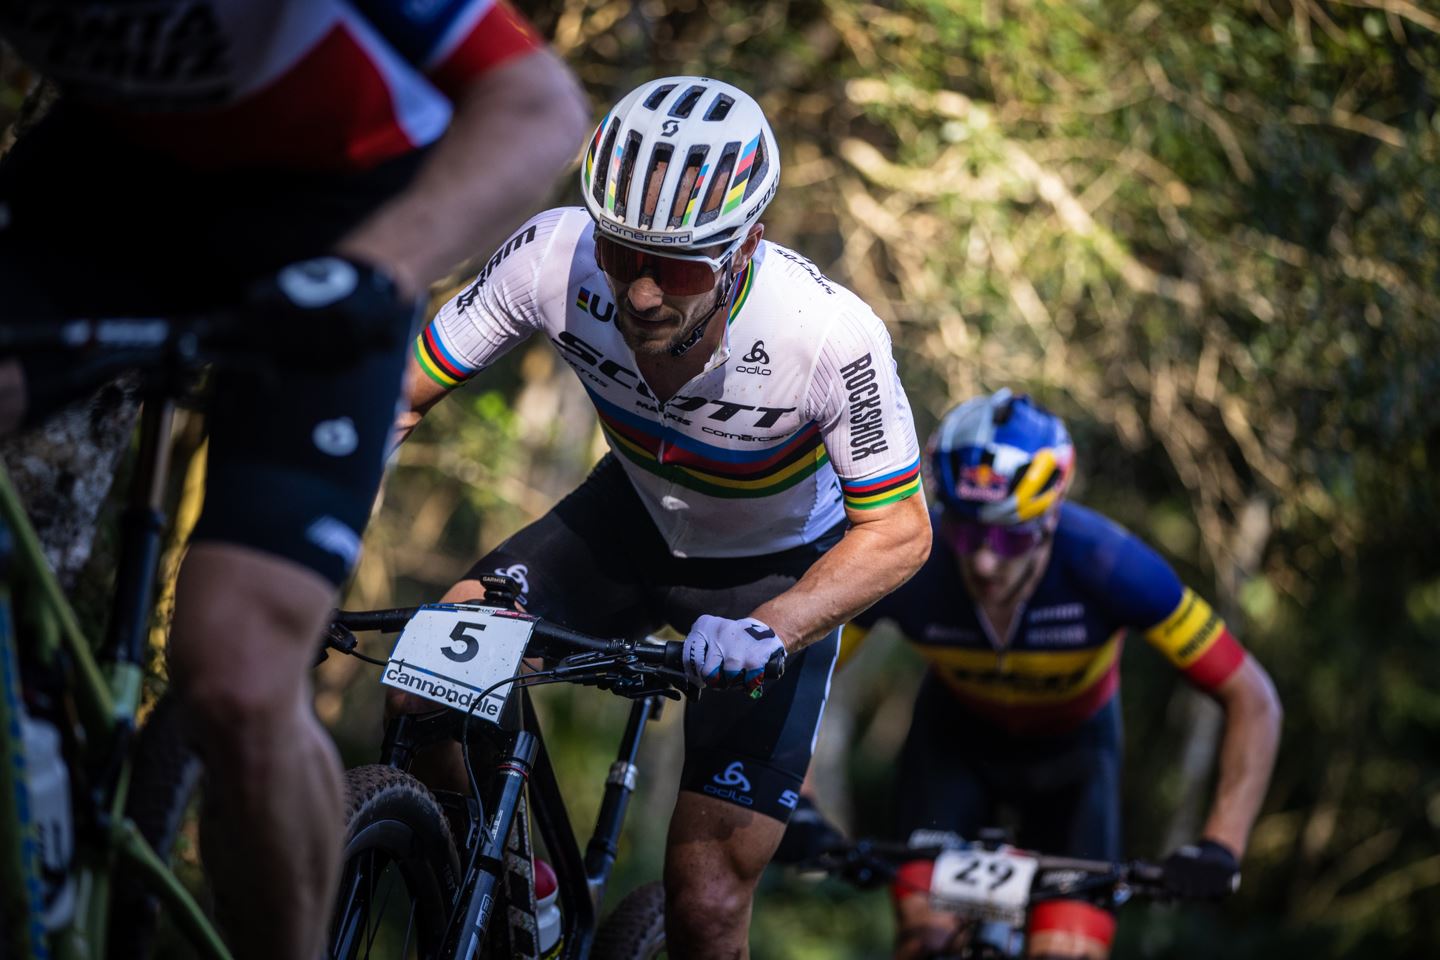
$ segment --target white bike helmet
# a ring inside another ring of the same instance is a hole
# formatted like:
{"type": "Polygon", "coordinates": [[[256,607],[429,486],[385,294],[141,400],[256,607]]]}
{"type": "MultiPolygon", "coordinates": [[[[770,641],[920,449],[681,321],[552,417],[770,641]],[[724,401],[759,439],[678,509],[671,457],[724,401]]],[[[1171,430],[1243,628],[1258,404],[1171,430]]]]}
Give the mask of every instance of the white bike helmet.
{"type": "Polygon", "coordinates": [[[733,85],[704,77],[679,76],[659,79],[641,85],[618,102],[597,127],[589,143],[580,175],[584,200],[599,229],[630,243],[689,251],[738,240],[756,222],[777,189],[780,163],[773,133],[757,101],[733,85]]]}

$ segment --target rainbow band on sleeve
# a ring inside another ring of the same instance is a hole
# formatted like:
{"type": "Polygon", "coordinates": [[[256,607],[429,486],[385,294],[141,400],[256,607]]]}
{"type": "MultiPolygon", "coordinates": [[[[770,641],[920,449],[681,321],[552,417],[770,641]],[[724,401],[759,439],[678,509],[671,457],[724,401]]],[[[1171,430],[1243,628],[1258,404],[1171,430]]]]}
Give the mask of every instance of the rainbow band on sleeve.
{"type": "Polygon", "coordinates": [[[901,469],[879,477],[858,481],[840,480],[846,507],[859,510],[872,509],[902,500],[919,491],[921,482],[919,456],[911,464],[901,469]]]}
{"type": "Polygon", "coordinates": [[[459,360],[455,353],[445,346],[437,326],[436,320],[432,320],[415,340],[413,351],[415,359],[423,372],[432,380],[446,389],[452,389],[473,375],[477,369],[459,360]]]}
{"type": "Polygon", "coordinates": [[[1188,680],[1203,689],[1212,690],[1225,681],[1242,663],[1245,652],[1207,602],[1186,587],[1175,610],[1165,620],[1145,631],[1145,638],[1185,674],[1188,680]]]}

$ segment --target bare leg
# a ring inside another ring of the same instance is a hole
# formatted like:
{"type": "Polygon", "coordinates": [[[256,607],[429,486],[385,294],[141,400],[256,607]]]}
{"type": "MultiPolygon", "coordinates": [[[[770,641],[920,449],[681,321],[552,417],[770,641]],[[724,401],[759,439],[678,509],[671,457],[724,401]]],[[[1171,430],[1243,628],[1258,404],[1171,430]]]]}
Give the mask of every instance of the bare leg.
{"type": "Polygon", "coordinates": [[[214,543],[192,545],[180,572],[169,656],[172,674],[189,713],[207,773],[201,845],[233,952],[241,960],[315,960],[320,954],[338,872],[343,826],[342,770],[332,742],[312,711],[309,673],[335,592],[325,578],[292,562],[243,547],[214,543]]]}
{"type": "Polygon", "coordinates": [[[755,886],[783,836],[784,826],[779,821],[697,793],[681,791],[670,822],[664,873],[667,946],[671,956],[714,960],[749,957],[748,937],[755,886]]]}
{"type": "Polygon", "coordinates": [[[952,914],[934,911],[930,908],[928,892],[910,892],[895,898],[896,938],[893,960],[918,960],[959,950],[968,938],[958,918],[952,914]]]}
{"type": "Polygon", "coordinates": [[[1117,920],[1113,914],[1084,901],[1052,900],[1037,905],[1031,910],[1027,932],[1027,956],[1039,960],[1108,960],[1117,920]]]}

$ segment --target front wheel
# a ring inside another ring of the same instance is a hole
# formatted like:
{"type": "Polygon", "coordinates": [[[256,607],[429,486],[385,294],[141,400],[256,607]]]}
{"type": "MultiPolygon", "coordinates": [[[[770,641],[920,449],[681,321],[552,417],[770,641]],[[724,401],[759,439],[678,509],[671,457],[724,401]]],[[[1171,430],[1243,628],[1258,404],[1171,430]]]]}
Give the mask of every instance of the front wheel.
{"type": "Polygon", "coordinates": [[[595,960],[651,960],[664,954],[666,950],[665,931],[665,903],[663,885],[655,882],[640,887],[626,895],[598,929],[592,953],[595,960]]]}
{"type": "Polygon", "coordinates": [[[459,878],[459,863],[446,817],[430,792],[412,776],[392,767],[369,765],[346,772],[347,828],[340,886],[330,930],[327,958],[335,960],[432,958],[439,955],[459,878]]]}

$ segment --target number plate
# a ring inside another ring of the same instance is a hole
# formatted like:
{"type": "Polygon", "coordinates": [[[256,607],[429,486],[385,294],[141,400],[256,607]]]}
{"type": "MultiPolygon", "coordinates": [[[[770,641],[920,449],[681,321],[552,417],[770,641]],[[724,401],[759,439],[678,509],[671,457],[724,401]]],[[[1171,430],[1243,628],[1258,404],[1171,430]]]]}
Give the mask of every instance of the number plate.
{"type": "Polygon", "coordinates": [[[493,685],[514,676],[523,657],[533,628],[531,621],[497,608],[458,604],[439,604],[422,607],[406,626],[395,644],[381,682],[445,705],[496,721],[513,685],[500,686],[477,704],[475,698],[493,685]]]}
{"type": "Polygon", "coordinates": [[[930,893],[932,906],[951,912],[1018,925],[1023,924],[1032,882],[1038,866],[1037,859],[1005,849],[992,851],[980,850],[947,850],[936,857],[930,893]]]}

